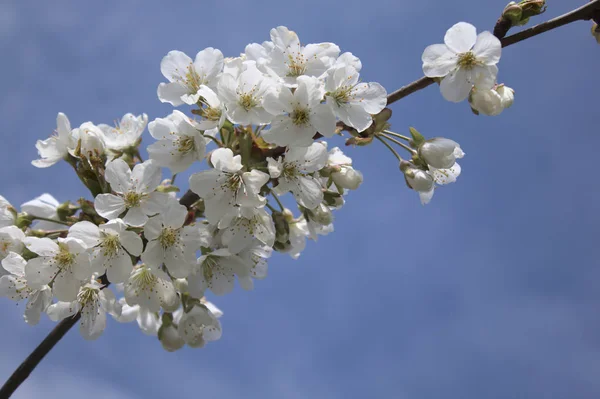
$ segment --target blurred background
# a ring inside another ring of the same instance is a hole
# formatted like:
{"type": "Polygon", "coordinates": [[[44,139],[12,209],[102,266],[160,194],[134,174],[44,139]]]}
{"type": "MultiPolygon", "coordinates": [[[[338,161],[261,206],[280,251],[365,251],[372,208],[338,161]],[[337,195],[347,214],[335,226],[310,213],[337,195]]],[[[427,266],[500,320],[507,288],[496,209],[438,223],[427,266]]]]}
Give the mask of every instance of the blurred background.
{"type": "MultiPolygon", "coordinates": [[[[278,253],[271,259],[268,279],[258,282],[253,293],[237,289],[228,296],[210,299],[223,310],[223,339],[205,348],[166,353],[156,339],[142,334],[135,323],[126,325],[110,322],[101,339],[86,343],[74,328],[52,351],[13,398],[150,398],[154,397],[283,398],[591,398],[600,398],[600,307],[598,151],[600,147],[598,104],[600,47],[590,34],[590,22],[578,22],[504,49],[498,80],[516,89],[516,104],[498,117],[473,116],[467,103],[455,104],[444,101],[435,85],[393,104],[392,130],[403,133],[413,125],[427,137],[444,136],[458,141],[467,155],[462,161],[463,172],[457,183],[437,190],[431,204],[422,207],[416,194],[407,189],[394,157],[377,142],[368,147],[344,149],[365,176],[364,185],[348,196],[346,206],[336,213],[335,233],[310,243],[298,262],[278,253]]],[[[75,127],[86,121],[109,124],[127,112],[148,113],[150,120],[170,114],[172,107],[157,100],[156,89],[161,80],[160,59],[174,48],[192,55],[206,47],[220,48],[226,56],[237,56],[248,43],[269,40],[269,29],[284,24],[298,33],[303,44],[330,41],[362,58],[362,79],[381,82],[390,92],[422,76],[420,55],[427,45],[442,42],[446,30],[461,19],[491,31],[506,2],[372,0],[282,2],[278,1],[65,1],[39,2],[0,0],[0,39],[2,90],[0,97],[0,193],[16,206],[48,191],[61,202],[89,195],[65,162],[43,171],[29,165],[37,156],[34,143],[51,135],[58,111],[66,113],[75,127]]],[[[35,328],[22,322],[23,306],[2,298],[0,377],[3,381],[55,325],[46,318],[35,328]]],[[[546,14],[531,21],[536,24],[582,5],[586,0],[551,1],[546,14]]],[[[342,140],[330,140],[330,147],[343,145],[342,140]]],[[[146,131],[144,145],[154,142],[146,131]]]]}

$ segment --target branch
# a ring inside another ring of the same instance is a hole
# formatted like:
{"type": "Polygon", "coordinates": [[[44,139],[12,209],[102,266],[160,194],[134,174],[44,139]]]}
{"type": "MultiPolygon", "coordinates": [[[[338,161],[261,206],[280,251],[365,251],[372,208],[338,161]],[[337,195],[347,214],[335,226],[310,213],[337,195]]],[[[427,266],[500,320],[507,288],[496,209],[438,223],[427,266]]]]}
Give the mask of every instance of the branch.
{"type": "MultiPolygon", "coordinates": [[[[600,13],[600,0],[593,0],[587,4],[570,12],[510,36],[501,39],[502,47],[506,47],[519,42],[576,21],[583,20],[589,20],[593,18],[597,18],[600,13]]],[[[436,81],[425,76],[389,94],[387,100],[388,105],[393,103],[405,97],[429,86],[436,81]]]]}
{"type": "Polygon", "coordinates": [[[9,398],[21,384],[30,374],[40,362],[61,339],[80,318],[80,312],[72,317],[67,318],[61,321],[20,365],[7,380],[0,390],[0,398],[9,398]]]}

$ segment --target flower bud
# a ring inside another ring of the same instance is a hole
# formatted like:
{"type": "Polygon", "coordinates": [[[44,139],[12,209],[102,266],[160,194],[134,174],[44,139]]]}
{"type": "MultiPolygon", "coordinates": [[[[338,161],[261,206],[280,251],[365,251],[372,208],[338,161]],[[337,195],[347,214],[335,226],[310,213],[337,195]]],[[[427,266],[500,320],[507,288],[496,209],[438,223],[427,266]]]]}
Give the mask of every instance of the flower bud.
{"type": "Polygon", "coordinates": [[[286,243],[289,239],[289,225],[284,214],[281,212],[272,212],[272,217],[275,227],[275,241],[280,242],[286,243]]]}
{"type": "Polygon", "coordinates": [[[419,147],[419,155],[427,164],[439,169],[444,169],[451,168],[455,163],[457,158],[462,158],[464,154],[459,145],[459,144],[452,140],[444,138],[434,138],[426,141],[419,147]]]}
{"type": "Polygon", "coordinates": [[[545,12],[547,7],[546,6],[546,0],[524,0],[519,3],[522,10],[522,14],[521,21],[528,19],[533,16],[539,15],[545,12]]]}
{"type": "Polygon", "coordinates": [[[367,137],[360,137],[356,136],[358,137],[352,137],[347,140],[346,141],[345,145],[348,146],[352,145],[359,146],[365,146],[371,144],[373,141],[373,136],[367,137]]]}
{"type": "Polygon", "coordinates": [[[28,227],[33,223],[34,217],[24,212],[17,214],[15,224],[18,228],[23,229],[28,227]]]}
{"type": "Polygon", "coordinates": [[[163,323],[158,331],[158,337],[164,349],[170,352],[173,352],[181,348],[185,345],[185,341],[181,337],[176,326],[171,323],[167,324],[163,323]]]}
{"type": "Polygon", "coordinates": [[[333,222],[333,215],[330,209],[325,204],[321,203],[316,208],[311,210],[304,208],[306,215],[308,215],[307,219],[322,225],[327,226],[333,222]]]}
{"type": "Polygon", "coordinates": [[[434,181],[431,175],[425,171],[420,169],[409,167],[403,171],[406,181],[410,188],[418,192],[430,192],[434,187],[434,181]]]}
{"type": "Polygon", "coordinates": [[[59,220],[66,220],[68,216],[69,217],[74,215],[77,211],[80,208],[70,203],[70,201],[66,201],[58,206],[56,210],[59,220]]]}
{"type": "Polygon", "coordinates": [[[505,84],[499,84],[495,89],[495,90],[499,95],[501,99],[501,102],[503,109],[508,108],[513,105],[514,99],[514,93],[515,93],[513,89],[504,85],[505,84]]]}
{"type": "Polygon", "coordinates": [[[325,191],[324,194],[324,201],[328,206],[336,208],[344,205],[344,200],[341,194],[333,191],[325,191]]]}
{"type": "Polygon", "coordinates": [[[502,17],[509,20],[513,25],[518,25],[521,20],[523,11],[520,5],[516,4],[513,0],[505,8],[502,13],[502,17]]]}
{"type": "Polygon", "coordinates": [[[591,33],[595,38],[599,45],[600,43],[600,26],[594,23],[592,27],[591,33]]]}
{"type": "Polygon", "coordinates": [[[175,286],[176,291],[180,293],[184,293],[188,291],[188,280],[184,278],[173,279],[174,288],[175,286]]]}
{"type": "Polygon", "coordinates": [[[353,190],[358,188],[362,182],[363,178],[362,173],[356,170],[349,166],[343,166],[339,172],[332,173],[331,176],[332,179],[335,184],[343,188],[353,190]]]}

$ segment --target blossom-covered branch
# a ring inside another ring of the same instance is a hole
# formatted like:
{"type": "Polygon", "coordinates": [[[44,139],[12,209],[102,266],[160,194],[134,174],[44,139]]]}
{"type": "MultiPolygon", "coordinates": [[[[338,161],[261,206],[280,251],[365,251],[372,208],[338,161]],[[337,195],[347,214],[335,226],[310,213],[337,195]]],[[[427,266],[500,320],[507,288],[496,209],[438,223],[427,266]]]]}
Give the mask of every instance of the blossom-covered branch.
{"type": "MultiPolygon", "coordinates": [[[[125,114],[116,126],[86,122],[74,128],[65,114],[58,113],[56,135],[36,143],[40,158],[31,163],[41,169],[63,161],[72,166],[74,174],[89,189],[92,199],[60,203],[47,193],[22,205],[19,210],[0,196],[0,296],[26,302],[24,321],[34,326],[44,314],[60,324],[12,375],[0,392],[7,398],[70,328],[78,322],[81,335],[90,341],[101,336],[110,317],[120,322],[136,322],[144,334],[156,336],[165,350],[176,351],[185,346],[199,348],[222,337],[221,311],[206,299],[205,294],[224,295],[234,291],[236,281],[243,290],[252,290],[256,280],[266,278],[270,256],[275,250],[298,259],[308,241],[333,232],[334,212],[342,208],[350,192],[360,187],[363,177],[346,153],[324,140],[345,137],[346,145],[382,144],[394,155],[408,187],[418,194],[423,205],[431,200],[437,186],[455,182],[462,170],[457,161],[465,155],[459,144],[449,138],[427,138],[411,127],[409,136],[390,130],[391,110],[385,106],[436,81],[444,98],[453,102],[467,101],[475,114],[497,115],[514,103],[514,90],[497,81],[502,47],[567,23],[564,19],[501,40],[488,31],[478,33],[475,27],[462,21],[449,28],[442,43],[427,46],[421,58],[425,77],[389,95],[378,82],[361,82],[362,61],[333,43],[302,44],[297,34],[283,26],[271,29],[269,41],[248,44],[241,55],[228,59],[217,49],[209,47],[199,51],[193,59],[181,51],[170,51],[159,64],[166,81],[157,86],[158,99],[175,107],[190,107],[189,115],[177,109],[149,122],[147,115],[125,114]],[[182,196],[177,174],[204,164],[189,177],[189,190],[182,196]],[[154,141],[146,147],[150,160],[142,160],[140,148],[146,126],[154,141]],[[167,169],[171,178],[162,178],[167,169]]],[[[507,6],[517,26],[542,9],[543,1],[524,0],[507,6]]],[[[592,16],[577,10],[568,22],[592,16]]],[[[600,0],[581,8],[590,13],[600,0]]]]}
{"type": "MultiPolygon", "coordinates": [[[[565,25],[582,20],[589,20],[595,18],[600,18],[600,0],[594,0],[577,9],[532,27],[510,36],[506,37],[499,37],[503,48],[519,42],[565,25]]],[[[394,91],[388,95],[387,100],[388,105],[398,101],[405,97],[429,86],[436,81],[432,78],[423,75],[423,77],[400,88],[394,91]]]]}

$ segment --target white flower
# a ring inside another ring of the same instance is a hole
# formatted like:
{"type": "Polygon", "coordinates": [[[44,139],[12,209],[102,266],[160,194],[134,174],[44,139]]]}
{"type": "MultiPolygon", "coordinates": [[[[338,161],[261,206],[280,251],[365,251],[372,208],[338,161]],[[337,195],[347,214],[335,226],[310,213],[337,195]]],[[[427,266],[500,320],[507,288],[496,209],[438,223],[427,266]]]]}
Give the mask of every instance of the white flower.
{"type": "Polygon", "coordinates": [[[219,321],[206,306],[200,305],[196,305],[188,312],[183,314],[178,327],[179,333],[188,346],[196,348],[203,347],[206,342],[219,340],[222,334],[221,325],[219,321]]]}
{"type": "Polygon", "coordinates": [[[121,159],[115,159],[108,164],[105,173],[105,180],[110,183],[112,190],[118,195],[110,194],[99,194],[95,200],[95,209],[100,216],[110,220],[118,218],[125,211],[126,213],[122,220],[127,224],[136,227],[143,226],[151,215],[158,213],[168,197],[166,194],[154,191],[161,182],[161,169],[150,160],[135,166],[132,172],[127,163],[121,159]]]}
{"type": "Polygon", "coordinates": [[[76,300],[69,302],[59,302],[49,306],[47,313],[51,320],[58,321],[74,315],[81,311],[80,325],[79,330],[84,339],[89,340],[95,340],[101,335],[106,326],[106,312],[117,317],[121,314],[121,306],[117,301],[111,289],[105,288],[95,281],[93,281],[80,288],[76,300]]]}
{"type": "Polygon", "coordinates": [[[309,238],[317,242],[318,235],[326,235],[334,231],[332,208],[322,203],[314,209],[301,208],[303,212],[303,217],[306,219],[309,238]]]}
{"type": "Polygon", "coordinates": [[[447,101],[460,102],[467,98],[472,87],[478,79],[495,80],[498,70],[496,64],[500,61],[501,51],[501,41],[491,33],[486,31],[477,35],[475,26],[464,22],[459,22],[448,30],[444,39],[445,44],[436,44],[428,46],[425,50],[422,57],[424,75],[433,78],[437,77],[443,78],[440,84],[441,93],[447,101]]]}
{"type": "Polygon", "coordinates": [[[133,268],[132,260],[130,255],[137,256],[141,255],[143,246],[142,239],[134,232],[126,230],[127,226],[121,219],[115,219],[99,226],[86,221],[76,223],[69,228],[68,237],[80,239],[87,247],[91,249],[91,263],[94,271],[103,274],[106,272],[106,276],[111,283],[120,283],[127,280],[133,268]]]}
{"type": "Polygon", "coordinates": [[[132,273],[124,288],[124,294],[126,302],[130,306],[139,305],[141,309],[146,309],[151,312],[160,312],[161,306],[167,311],[174,311],[180,306],[179,298],[170,277],[162,271],[157,269],[153,270],[144,265],[140,265],[132,273]]]}
{"type": "Polygon", "coordinates": [[[298,77],[305,76],[319,77],[325,73],[338,57],[340,50],[338,46],[332,43],[327,43],[309,44],[306,46],[302,46],[296,33],[284,26],[280,26],[271,30],[271,39],[274,46],[270,54],[270,61],[267,66],[285,81],[285,84],[294,88],[298,77]]]}
{"type": "Polygon", "coordinates": [[[69,153],[75,157],[75,149],[79,146],[81,154],[87,157],[97,154],[103,154],[105,149],[104,138],[104,134],[102,130],[91,122],[85,122],[80,127],[73,130],[72,133],[73,139],[77,146],[69,149],[69,153]]]}
{"type": "Polygon", "coordinates": [[[275,227],[272,217],[262,208],[257,208],[242,207],[238,208],[234,208],[231,212],[224,216],[219,226],[223,231],[222,239],[223,244],[227,246],[231,253],[237,254],[252,245],[255,239],[268,246],[272,247],[275,240],[275,227]]]}
{"type": "Polygon", "coordinates": [[[337,68],[345,66],[349,66],[353,68],[359,72],[362,68],[362,64],[359,58],[355,56],[350,52],[345,52],[338,57],[334,63],[331,68],[337,68]]]}
{"type": "Polygon", "coordinates": [[[200,96],[198,90],[202,84],[214,88],[217,82],[216,80],[223,67],[223,55],[220,50],[209,47],[197,53],[194,61],[184,53],[180,51],[171,51],[162,59],[160,67],[163,75],[168,79],[170,83],[160,83],[157,92],[159,98],[161,102],[168,102],[174,106],[178,106],[184,104],[192,105],[197,102],[200,96]]]}
{"type": "Polygon", "coordinates": [[[278,178],[278,184],[273,190],[279,195],[289,192],[293,194],[299,204],[307,208],[312,209],[316,208],[323,200],[323,189],[320,180],[310,174],[318,171],[326,165],[328,157],[326,145],[321,142],[316,142],[307,147],[295,147],[288,150],[283,157],[278,160],[271,158],[267,158],[269,172],[272,178],[278,178]]]}
{"type": "Polygon", "coordinates": [[[73,238],[59,238],[57,243],[48,238],[27,237],[25,241],[27,248],[39,256],[28,261],[25,267],[25,273],[28,286],[34,289],[41,289],[52,282],[52,291],[58,300],[68,302],[75,300],[80,287],[90,279],[92,273],[89,255],[86,251],[85,245],[81,240],[73,238]]]}
{"type": "Polygon", "coordinates": [[[190,189],[204,199],[206,208],[205,212],[207,220],[213,225],[217,225],[223,216],[230,211],[237,205],[247,207],[265,206],[266,200],[259,193],[262,187],[269,179],[269,175],[256,169],[249,172],[242,172],[241,155],[234,156],[232,150],[227,148],[220,148],[212,152],[210,159],[214,169],[193,174],[188,181],[190,189]]]}
{"type": "Polygon", "coordinates": [[[9,226],[14,224],[16,220],[16,211],[8,201],[4,197],[0,195],[0,227],[4,227],[9,226]]]}
{"type": "Polygon", "coordinates": [[[444,184],[454,183],[461,172],[461,168],[459,164],[455,163],[452,167],[448,168],[441,169],[437,169],[430,166],[430,172],[435,182],[440,185],[446,185],[444,184]]]}
{"type": "Polygon", "coordinates": [[[149,268],[158,269],[164,264],[172,277],[179,278],[184,278],[190,273],[192,265],[196,259],[195,255],[199,247],[199,232],[197,226],[183,226],[188,213],[187,208],[176,201],[172,201],[157,215],[149,219],[144,228],[144,235],[148,242],[142,256],[142,260],[149,268]]]}
{"type": "Polygon", "coordinates": [[[25,321],[29,324],[34,325],[38,323],[40,318],[41,313],[46,311],[52,300],[52,293],[50,288],[46,284],[36,289],[31,288],[28,284],[25,274],[25,267],[27,263],[21,256],[15,253],[11,253],[2,260],[2,266],[9,274],[0,277],[0,296],[7,297],[15,301],[19,301],[24,299],[28,299],[24,315],[25,321]]]}
{"type": "MultiPolygon", "coordinates": [[[[60,204],[52,195],[45,193],[38,197],[21,205],[21,210],[32,216],[37,216],[50,219],[58,220],[57,208],[60,204]]],[[[32,224],[31,228],[43,230],[58,230],[66,228],[63,224],[55,223],[42,220],[38,220],[32,224]]]]}
{"type": "Polygon", "coordinates": [[[6,257],[10,252],[21,253],[24,247],[23,243],[26,237],[22,230],[15,226],[8,226],[0,228],[0,260],[6,257]]]}
{"type": "Polygon", "coordinates": [[[457,159],[461,158],[465,155],[459,144],[452,140],[445,138],[438,138],[440,137],[426,140],[419,148],[419,156],[429,165],[437,169],[444,169],[451,168],[455,163],[457,159]]]}
{"type": "Polygon", "coordinates": [[[321,103],[325,94],[321,83],[316,77],[300,76],[297,80],[298,86],[294,92],[284,86],[279,93],[270,92],[265,96],[264,108],[274,116],[269,130],[263,131],[262,137],[269,143],[281,146],[299,146],[308,147],[313,141],[313,136],[318,132],[326,137],[332,137],[335,132],[335,117],[330,106],[321,103]]]}
{"type": "Polygon", "coordinates": [[[120,298],[118,302],[122,308],[122,313],[118,316],[113,316],[116,321],[123,323],[127,323],[136,320],[140,329],[145,335],[156,336],[161,325],[158,313],[150,311],[146,308],[142,308],[137,304],[132,306],[128,305],[125,298],[120,298]]]}
{"type": "Polygon", "coordinates": [[[343,122],[347,125],[353,127],[360,132],[365,130],[373,123],[372,114],[377,114],[383,110],[387,103],[387,92],[380,84],[375,82],[367,83],[359,82],[359,74],[357,70],[350,66],[342,66],[337,68],[333,68],[328,71],[325,86],[327,104],[331,106],[334,114],[343,122]]]}
{"type": "Polygon", "coordinates": [[[136,146],[148,122],[148,117],[145,113],[138,116],[136,116],[130,113],[127,113],[122,117],[120,122],[116,123],[116,126],[112,126],[104,124],[99,124],[98,127],[103,133],[104,141],[107,149],[115,151],[122,151],[136,146]]]}
{"type": "Polygon", "coordinates": [[[337,146],[330,150],[328,157],[327,165],[331,170],[330,174],[331,178],[336,185],[344,189],[356,190],[359,187],[363,180],[363,176],[361,172],[356,170],[352,167],[352,159],[344,154],[337,146]]]}
{"type": "Polygon", "coordinates": [[[32,161],[32,165],[39,168],[43,168],[51,166],[63,159],[69,154],[69,149],[73,149],[76,145],[76,141],[73,137],[70,123],[66,115],[62,113],[58,113],[57,118],[57,125],[56,134],[45,140],[38,140],[36,146],[40,159],[32,161]]]}
{"type": "Polygon", "coordinates": [[[239,284],[246,290],[252,290],[254,285],[253,279],[263,279],[267,277],[268,265],[267,261],[273,253],[273,248],[269,246],[263,245],[258,241],[256,244],[239,253],[239,257],[242,259],[246,266],[238,276],[239,284]]]}
{"type": "Polygon", "coordinates": [[[244,275],[246,270],[250,270],[250,264],[245,262],[242,258],[231,253],[228,249],[222,248],[203,255],[197,259],[196,267],[188,278],[189,285],[188,290],[193,297],[199,298],[203,297],[206,289],[210,289],[215,295],[223,295],[232,291],[234,286],[235,275],[244,275]]]}
{"type": "Polygon", "coordinates": [[[212,89],[205,85],[201,85],[198,91],[200,97],[199,101],[202,106],[198,113],[203,118],[199,121],[195,121],[198,129],[203,131],[219,129],[222,127],[226,119],[225,107],[221,99],[212,89]]]}
{"type": "Polygon", "coordinates": [[[264,97],[269,90],[275,90],[274,84],[273,80],[263,75],[257,68],[255,62],[251,61],[247,61],[245,70],[239,74],[237,78],[228,74],[223,74],[220,79],[218,86],[219,94],[224,101],[227,112],[228,119],[235,124],[248,125],[260,125],[270,123],[273,116],[263,108],[263,101],[264,97]]]}
{"type": "Polygon", "coordinates": [[[172,173],[179,173],[187,169],[190,165],[196,161],[201,161],[205,155],[206,145],[206,140],[201,133],[187,116],[179,111],[176,110],[166,118],[157,118],[149,124],[149,132],[155,139],[160,140],[147,147],[147,150],[152,160],[159,166],[168,167],[172,173]]]}
{"type": "Polygon", "coordinates": [[[306,244],[306,239],[310,234],[308,227],[307,221],[303,216],[295,220],[291,220],[289,223],[289,236],[290,248],[286,251],[293,259],[297,259],[305,248],[306,244]]]}

